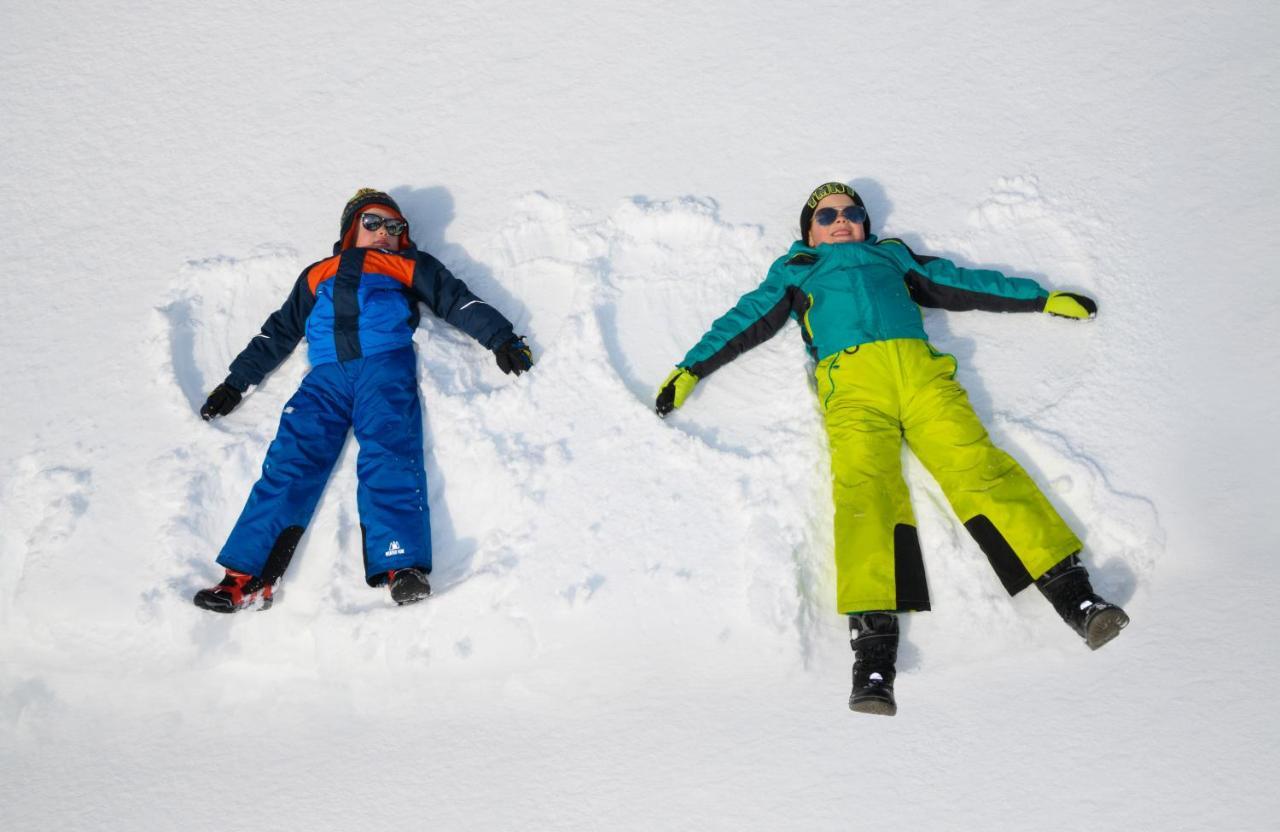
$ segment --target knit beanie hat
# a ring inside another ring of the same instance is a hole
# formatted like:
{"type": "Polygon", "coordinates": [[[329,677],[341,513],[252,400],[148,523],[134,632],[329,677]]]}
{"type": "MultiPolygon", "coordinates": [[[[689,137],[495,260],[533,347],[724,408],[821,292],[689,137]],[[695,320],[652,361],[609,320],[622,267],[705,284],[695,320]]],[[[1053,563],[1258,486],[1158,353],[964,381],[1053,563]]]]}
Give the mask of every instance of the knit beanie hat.
{"type": "MultiPolygon", "coordinates": [[[[355,222],[363,208],[375,205],[388,209],[394,214],[394,218],[403,220],[404,218],[396,202],[386,193],[370,188],[360,188],[346,204],[341,215],[339,240],[335,247],[335,252],[353,247],[356,236],[355,222]]],[[[401,250],[412,245],[407,227],[399,239],[401,250]]]]}
{"type": "MultiPolygon", "coordinates": [[[[800,217],[800,240],[808,246],[808,238],[814,212],[819,202],[826,197],[833,194],[845,194],[851,197],[854,203],[866,210],[862,200],[855,190],[840,182],[829,182],[821,185],[810,194],[802,210],[800,217]]],[[[868,212],[867,218],[863,223],[864,236],[870,238],[870,217],[868,212]]]]}

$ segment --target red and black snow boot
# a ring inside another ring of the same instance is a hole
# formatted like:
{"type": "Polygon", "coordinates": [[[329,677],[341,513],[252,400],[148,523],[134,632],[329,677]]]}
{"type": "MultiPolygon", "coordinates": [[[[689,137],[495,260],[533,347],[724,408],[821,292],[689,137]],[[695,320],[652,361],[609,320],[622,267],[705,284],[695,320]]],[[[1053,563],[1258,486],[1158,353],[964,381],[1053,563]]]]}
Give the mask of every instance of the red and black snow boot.
{"type": "Polygon", "coordinates": [[[389,587],[391,596],[398,606],[413,603],[429,596],[431,591],[426,572],[420,568],[409,567],[404,569],[390,570],[387,574],[387,583],[389,587]]]}
{"type": "Polygon", "coordinates": [[[1053,567],[1036,580],[1036,585],[1066,623],[1083,638],[1090,649],[1096,650],[1116,637],[1129,624],[1130,618],[1119,606],[1109,603],[1094,593],[1087,571],[1076,555],[1071,555],[1053,567]]]}
{"type": "Polygon", "coordinates": [[[869,612],[849,616],[851,644],[855,654],[852,676],[853,686],[849,702],[850,709],[857,712],[891,716],[897,713],[893,688],[896,672],[895,666],[899,637],[899,626],[896,614],[889,612],[869,612]]]}
{"type": "Polygon", "coordinates": [[[261,610],[269,609],[273,602],[273,585],[265,582],[258,577],[227,569],[224,579],[216,586],[199,591],[193,598],[194,605],[207,610],[220,613],[231,613],[253,605],[257,602],[261,610]]]}

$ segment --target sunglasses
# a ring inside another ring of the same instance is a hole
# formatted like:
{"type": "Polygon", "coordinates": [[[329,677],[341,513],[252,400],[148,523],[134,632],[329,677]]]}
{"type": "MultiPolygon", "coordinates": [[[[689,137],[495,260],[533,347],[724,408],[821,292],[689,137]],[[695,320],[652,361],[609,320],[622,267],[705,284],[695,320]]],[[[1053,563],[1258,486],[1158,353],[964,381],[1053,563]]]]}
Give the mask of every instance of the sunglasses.
{"type": "Polygon", "coordinates": [[[408,223],[403,220],[385,217],[371,213],[363,213],[360,217],[361,226],[370,233],[384,227],[388,236],[397,237],[407,229],[408,223]]]}
{"type": "Polygon", "coordinates": [[[834,223],[841,216],[852,224],[861,224],[868,218],[864,207],[857,205],[850,205],[838,210],[832,207],[825,207],[817,210],[813,216],[813,220],[820,226],[828,226],[834,223]]]}

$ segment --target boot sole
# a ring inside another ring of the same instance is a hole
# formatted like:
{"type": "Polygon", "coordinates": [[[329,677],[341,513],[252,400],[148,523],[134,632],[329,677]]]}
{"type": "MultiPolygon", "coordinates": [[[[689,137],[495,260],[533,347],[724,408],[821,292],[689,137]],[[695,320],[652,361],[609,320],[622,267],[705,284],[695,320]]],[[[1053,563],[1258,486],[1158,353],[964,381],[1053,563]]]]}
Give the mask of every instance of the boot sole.
{"type": "Polygon", "coordinates": [[[255,608],[259,611],[264,611],[271,608],[274,598],[264,598],[255,595],[238,605],[233,604],[226,596],[214,593],[209,590],[202,590],[193,597],[194,605],[205,610],[222,614],[231,614],[246,609],[255,608]]]}
{"type": "Polygon", "coordinates": [[[390,591],[392,598],[398,606],[410,604],[426,599],[431,595],[430,584],[415,582],[412,586],[394,587],[390,591]]]}
{"type": "Polygon", "coordinates": [[[878,697],[868,697],[861,699],[850,699],[849,708],[854,712],[878,715],[892,716],[896,714],[897,709],[894,701],[878,697]]]}
{"type": "Polygon", "coordinates": [[[1124,611],[1118,608],[1112,608],[1101,612],[1090,621],[1085,639],[1088,647],[1095,651],[1112,640],[1130,623],[1130,619],[1124,611]]]}
{"type": "Polygon", "coordinates": [[[194,596],[193,603],[198,607],[215,613],[230,614],[236,612],[239,608],[224,599],[205,591],[201,591],[194,596]]]}

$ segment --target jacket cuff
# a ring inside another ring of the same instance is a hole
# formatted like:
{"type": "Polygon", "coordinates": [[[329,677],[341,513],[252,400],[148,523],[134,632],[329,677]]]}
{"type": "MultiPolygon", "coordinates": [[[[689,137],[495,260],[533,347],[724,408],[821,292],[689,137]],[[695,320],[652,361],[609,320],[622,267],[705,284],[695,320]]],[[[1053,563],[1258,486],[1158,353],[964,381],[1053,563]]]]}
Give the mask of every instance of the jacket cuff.
{"type": "Polygon", "coordinates": [[[508,325],[495,332],[488,340],[486,347],[491,350],[495,350],[504,345],[516,337],[513,328],[508,325]]]}

